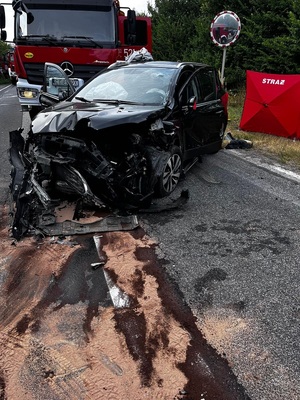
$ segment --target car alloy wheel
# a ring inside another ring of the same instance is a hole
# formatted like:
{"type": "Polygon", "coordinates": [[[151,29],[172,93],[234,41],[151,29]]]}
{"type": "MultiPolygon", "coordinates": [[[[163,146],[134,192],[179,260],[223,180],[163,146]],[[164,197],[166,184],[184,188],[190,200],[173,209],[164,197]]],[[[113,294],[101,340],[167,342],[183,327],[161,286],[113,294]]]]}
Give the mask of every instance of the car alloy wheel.
{"type": "Polygon", "coordinates": [[[162,197],[166,196],[173,192],[177,186],[180,179],[181,174],[182,170],[182,155],[181,151],[178,146],[173,146],[170,153],[170,156],[166,163],[160,178],[158,188],[159,195],[162,197]]]}

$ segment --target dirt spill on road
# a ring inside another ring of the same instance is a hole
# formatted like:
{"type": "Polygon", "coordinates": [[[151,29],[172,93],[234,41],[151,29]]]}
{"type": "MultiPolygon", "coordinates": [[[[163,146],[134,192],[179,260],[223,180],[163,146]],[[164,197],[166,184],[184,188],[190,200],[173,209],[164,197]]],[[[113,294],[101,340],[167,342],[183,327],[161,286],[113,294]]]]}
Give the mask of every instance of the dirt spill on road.
{"type": "Polygon", "coordinates": [[[16,244],[12,241],[6,228],[2,226],[0,233],[0,327],[0,399],[18,400],[103,399],[119,400],[128,398],[141,399],[191,400],[202,399],[213,400],[248,399],[242,387],[237,383],[225,360],[218,356],[207,344],[197,328],[195,319],[171,283],[167,281],[155,252],[156,245],[140,228],[130,232],[119,232],[103,234],[101,238],[101,248],[106,260],[104,268],[92,269],[99,257],[91,235],[57,241],[50,238],[38,242],[32,238],[26,238],[16,244]],[[105,274],[130,300],[130,305],[123,308],[114,307],[106,281],[105,274]]]}

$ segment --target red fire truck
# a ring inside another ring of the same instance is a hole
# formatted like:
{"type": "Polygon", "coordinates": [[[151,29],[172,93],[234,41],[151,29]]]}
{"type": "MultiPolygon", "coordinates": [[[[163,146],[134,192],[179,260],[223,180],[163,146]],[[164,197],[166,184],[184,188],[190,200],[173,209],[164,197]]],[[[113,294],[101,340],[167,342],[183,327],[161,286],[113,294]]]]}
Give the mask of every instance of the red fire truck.
{"type": "Polygon", "coordinates": [[[6,54],[6,58],[8,66],[8,72],[10,80],[13,85],[16,85],[17,81],[17,75],[15,70],[14,55],[14,48],[11,48],[6,54]]]}
{"type": "MultiPolygon", "coordinates": [[[[43,83],[44,63],[51,62],[60,65],[67,74],[72,79],[75,86],[80,85],[98,72],[119,60],[123,60],[133,52],[144,47],[150,52],[152,51],[151,19],[147,17],[136,17],[135,11],[131,10],[127,7],[120,7],[119,0],[13,0],[12,5],[14,12],[14,60],[16,73],[18,77],[17,86],[17,92],[23,110],[28,110],[33,117],[40,109],[39,96],[40,89],[43,83]]],[[[1,35],[3,39],[6,35],[4,30],[5,26],[4,7],[0,7],[1,35]]]]}
{"type": "Polygon", "coordinates": [[[1,57],[0,66],[3,75],[6,79],[10,78],[12,85],[16,85],[17,80],[17,76],[15,71],[14,62],[14,49],[12,48],[8,51],[1,57]]]}
{"type": "Polygon", "coordinates": [[[8,70],[8,66],[7,59],[6,55],[2,56],[0,54],[0,77],[2,77],[6,79],[8,79],[9,75],[8,70]]]}

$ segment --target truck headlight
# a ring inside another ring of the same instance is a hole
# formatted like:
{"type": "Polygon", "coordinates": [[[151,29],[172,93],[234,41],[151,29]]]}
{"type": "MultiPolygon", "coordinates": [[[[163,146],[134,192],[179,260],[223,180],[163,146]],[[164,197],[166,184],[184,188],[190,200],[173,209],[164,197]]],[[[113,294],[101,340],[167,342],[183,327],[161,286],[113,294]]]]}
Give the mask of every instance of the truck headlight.
{"type": "Polygon", "coordinates": [[[36,89],[26,88],[19,88],[17,89],[18,95],[18,97],[23,98],[30,99],[37,98],[39,93],[40,92],[36,89]]]}

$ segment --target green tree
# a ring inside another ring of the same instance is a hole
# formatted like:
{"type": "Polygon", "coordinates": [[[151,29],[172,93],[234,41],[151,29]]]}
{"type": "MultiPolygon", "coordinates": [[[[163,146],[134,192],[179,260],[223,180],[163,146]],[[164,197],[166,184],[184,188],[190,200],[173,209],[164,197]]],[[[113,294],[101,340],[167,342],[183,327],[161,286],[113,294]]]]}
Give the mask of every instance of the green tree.
{"type": "Polygon", "coordinates": [[[240,68],[269,72],[285,73],[294,71],[296,73],[297,69],[293,62],[293,52],[295,49],[290,48],[290,43],[297,38],[292,38],[291,23],[292,15],[295,15],[294,6],[296,2],[292,0],[267,0],[263,2],[259,0],[252,0],[247,8],[243,3],[239,11],[239,15],[243,23],[241,38],[235,61],[240,68]]]}
{"type": "Polygon", "coordinates": [[[228,85],[232,87],[244,83],[246,70],[254,70],[263,72],[284,73],[300,73],[300,0],[229,0],[225,2],[218,0],[155,0],[155,7],[147,6],[153,20],[153,54],[155,59],[163,59],[187,61],[191,60],[210,64],[220,69],[222,61],[222,50],[214,45],[209,36],[210,25],[215,15],[222,11],[227,10],[235,12],[241,20],[242,27],[240,37],[234,45],[227,48],[227,52],[225,74],[228,85]]]}
{"type": "Polygon", "coordinates": [[[153,54],[155,59],[175,61],[180,60],[185,60],[191,57],[192,46],[193,44],[191,39],[195,34],[196,25],[195,24],[200,17],[200,0],[156,0],[154,7],[148,6],[148,10],[152,16],[153,26],[153,54]]]}
{"type": "Polygon", "coordinates": [[[2,58],[4,54],[8,52],[7,51],[11,48],[10,47],[6,42],[0,41],[0,55],[2,58]]]}

